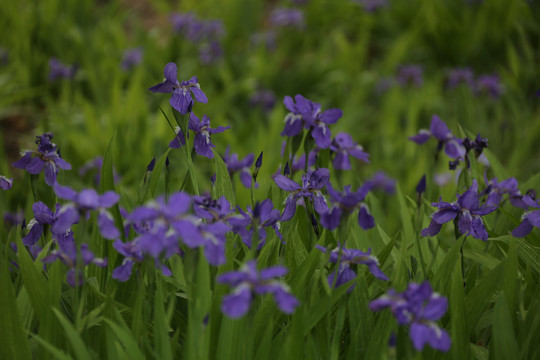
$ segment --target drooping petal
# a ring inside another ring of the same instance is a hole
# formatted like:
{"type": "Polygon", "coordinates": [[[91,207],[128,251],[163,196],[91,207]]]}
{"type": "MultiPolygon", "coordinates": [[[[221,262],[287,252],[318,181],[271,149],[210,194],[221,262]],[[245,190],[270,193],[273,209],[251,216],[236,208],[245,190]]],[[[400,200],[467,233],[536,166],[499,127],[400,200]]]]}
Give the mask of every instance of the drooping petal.
{"type": "Polygon", "coordinates": [[[363,203],[359,210],[358,215],[358,223],[362,229],[367,230],[373,228],[375,225],[374,219],[369,210],[363,203]]]}
{"type": "Polygon", "coordinates": [[[46,162],[44,165],[44,169],[45,183],[50,186],[54,186],[56,182],[57,178],[57,170],[54,164],[50,162],[46,162]]]}
{"type": "Polygon", "coordinates": [[[241,317],[246,314],[249,309],[252,298],[252,294],[250,288],[247,286],[240,286],[231,294],[224,297],[222,301],[221,309],[223,313],[232,318],[237,318],[241,317]]]}
{"type": "Polygon", "coordinates": [[[323,123],[319,123],[312,128],[311,133],[312,136],[317,146],[322,149],[326,149],[330,147],[331,143],[331,132],[327,125],[323,123]]]}
{"type": "Polygon", "coordinates": [[[426,142],[430,139],[431,135],[428,130],[422,129],[418,134],[413,136],[409,137],[409,141],[410,140],[420,145],[425,143],[426,142]]]}
{"type": "Polygon", "coordinates": [[[447,141],[446,140],[445,148],[444,148],[446,155],[447,155],[452,158],[456,159],[464,156],[466,152],[466,151],[463,145],[459,143],[456,139],[451,139],[447,141]]]}
{"type": "Polygon", "coordinates": [[[58,157],[54,159],[54,163],[60,168],[64,170],[70,170],[72,166],[63,159],[59,157],[58,157]]]}
{"type": "Polygon", "coordinates": [[[260,273],[260,279],[264,281],[272,279],[278,277],[282,277],[286,275],[288,271],[289,270],[285,267],[281,266],[273,266],[275,267],[271,267],[261,270],[260,273]]]}
{"type": "Polygon", "coordinates": [[[108,212],[104,211],[100,211],[98,217],[98,224],[100,231],[101,235],[105,238],[110,240],[114,240],[120,236],[120,232],[115,226],[113,217],[108,212]]]}
{"type": "Polygon", "coordinates": [[[297,306],[299,305],[299,302],[295,296],[294,296],[282,286],[276,286],[275,290],[272,293],[275,301],[280,310],[287,314],[292,314],[297,306]]]}
{"type": "Polygon", "coordinates": [[[333,230],[337,228],[339,226],[341,218],[342,211],[340,207],[334,207],[329,211],[320,215],[320,221],[323,227],[324,227],[329,230],[333,230]]]}
{"type": "Polygon", "coordinates": [[[351,166],[349,158],[346,152],[342,151],[338,151],[340,152],[337,152],[333,160],[333,163],[334,169],[339,170],[350,170],[351,166]]]}
{"type": "Polygon", "coordinates": [[[301,187],[299,184],[285,176],[281,175],[277,175],[273,178],[277,186],[281,189],[287,191],[293,191],[301,189],[301,187]]]}
{"type": "Polygon", "coordinates": [[[51,225],[53,223],[54,219],[54,214],[43,202],[39,201],[32,205],[32,209],[34,214],[34,218],[40,223],[43,224],[47,224],[51,225]]]}
{"type": "Polygon", "coordinates": [[[170,105],[175,109],[182,115],[188,114],[187,113],[190,105],[193,101],[189,91],[181,88],[177,88],[172,91],[172,95],[169,101],[170,105]]]}
{"type": "Polygon", "coordinates": [[[200,133],[197,133],[195,136],[193,145],[197,154],[212,159],[214,156],[212,149],[214,147],[215,147],[210,140],[209,134],[208,136],[206,136],[200,133]]]}
{"type": "Polygon", "coordinates": [[[113,278],[121,282],[123,282],[127,281],[131,277],[133,265],[134,263],[133,261],[129,259],[125,259],[121,265],[115,269],[113,270],[112,277],[113,278]]]}
{"type": "Polygon", "coordinates": [[[309,179],[309,185],[313,188],[319,190],[326,186],[328,184],[330,177],[330,173],[328,169],[326,168],[319,168],[312,173],[309,179]]]}
{"type": "Polygon", "coordinates": [[[196,86],[191,86],[190,89],[194,97],[197,102],[206,104],[208,101],[208,99],[206,95],[200,88],[196,86]]]}
{"type": "Polygon", "coordinates": [[[457,223],[459,231],[462,235],[471,235],[475,232],[474,231],[472,224],[472,219],[473,221],[471,214],[467,211],[465,211],[460,213],[457,219],[457,223]]]}
{"type": "Polygon", "coordinates": [[[291,219],[294,215],[296,211],[296,205],[298,198],[299,200],[300,195],[296,194],[292,195],[289,195],[286,201],[286,204],[282,214],[281,217],[280,221],[287,221],[291,219]]]}
{"type": "Polygon", "coordinates": [[[485,241],[487,240],[489,235],[488,234],[483,222],[482,218],[479,216],[473,216],[472,225],[473,232],[472,234],[474,238],[479,239],[485,241]]]}
{"type": "Polygon", "coordinates": [[[527,236],[533,229],[534,228],[528,220],[529,219],[525,218],[523,220],[518,227],[517,227],[511,232],[512,236],[520,238],[523,237],[527,236]]]}
{"type": "Polygon", "coordinates": [[[29,161],[26,167],[25,168],[29,173],[35,175],[40,174],[43,169],[45,162],[38,157],[34,157],[29,160],[29,161]]]}
{"type": "Polygon", "coordinates": [[[452,220],[458,215],[459,211],[453,208],[444,208],[434,213],[432,217],[433,221],[441,225],[448,222],[452,220]]]}
{"type": "Polygon", "coordinates": [[[55,184],[54,187],[55,194],[59,197],[65,200],[71,201],[75,201],[75,200],[77,196],[77,192],[70,188],[66,186],[62,186],[58,184],[55,184]]]}
{"type": "Polygon", "coordinates": [[[425,237],[431,237],[437,235],[440,231],[442,227],[443,226],[432,219],[428,227],[422,230],[421,235],[425,237]]]}
{"type": "Polygon", "coordinates": [[[79,218],[79,213],[75,207],[71,204],[68,204],[61,207],[57,214],[57,218],[54,224],[52,225],[51,230],[54,234],[62,234],[66,232],[72,225],[78,222],[79,218]]]}
{"type": "Polygon", "coordinates": [[[526,216],[528,221],[534,226],[540,228],[540,210],[536,210],[531,212],[526,216]]]}

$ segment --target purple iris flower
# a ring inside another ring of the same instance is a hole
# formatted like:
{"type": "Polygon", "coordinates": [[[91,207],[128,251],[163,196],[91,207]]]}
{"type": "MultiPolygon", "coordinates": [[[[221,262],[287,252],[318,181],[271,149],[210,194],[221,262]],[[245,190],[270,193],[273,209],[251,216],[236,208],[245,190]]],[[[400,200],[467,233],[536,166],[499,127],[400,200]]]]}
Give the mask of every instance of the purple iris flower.
{"type": "Polygon", "coordinates": [[[66,170],[71,169],[71,165],[61,158],[60,153],[55,143],[50,142],[54,135],[50,132],[36,137],[36,143],[38,146],[37,150],[24,150],[22,153],[22,158],[12,164],[15,168],[27,170],[30,174],[36,175],[44,171],[46,184],[50,186],[54,186],[57,180],[58,168],[66,170]]]}
{"type": "Polygon", "coordinates": [[[216,200],[209,195],[203,195],[201,196],[193,196],[193,208],[194,212],[197,216],[210,222],[224,221],[228,221],[229,217],[233,216],[233,210],[228,200],[223,196],[216,200]]]}
{"type": "Polygon", "coordinates": [[[211,141],[211,134],[220,133],[230,128],[230,126],[225,127],[219,126],[214,129],[210,127],[210,119],[207,115],[203,115],[202,119],[200,119],[192,113],[190,115],[188,128],[194,132],[195,136],[193,145],[195,150],[199,155],[209,158],[215,157],[212,150],[215,146],[211,141]]]}
{"type": "MultiPolygon", "coordinates": [[[[40,201],[32,204],[32,209],[34,214],[34,218],[30,221],[26,227],[28,231],[27,235],[22,239],[23,244],[28,247],[34,246],[39,240],[42,234],[45,225],[53,225],[57,221],[58,217],[58,210],[54,212],[47,207],[47,205],[40,201]]],[[[54,235],[61,235],[63,232],[53,232],[54,235]]],[[[58,204],[56,209],[59,209],[59,205],[58,204]]]]}
{"type": "Polygon", "coordinates": [[[351,192],[351,186],[346,186],[341,194],[334,189],[329,182],[327,188],[328,194],[330,195],[331,201],[334,205],[330,210],[325,213],[321,214],[320,220],[323,227],[332,230],[336,229],[345,215],[349,214],[358,209],[358,224],[365,230],[372,228],[375,226],[374,220],[366,204],[363,202],[366,196],[373,186],[372,182],[366,182],[355,192],[351,192]]]}
{"type": "Polygon", "coordinates": [[[402,86],[406,86],[410,85],[421,86],[423,83],[423,68],[419,65],[402,65],[397,68],[397,79],[398,83],[402,86]]]}
{"type": "Polygon", "coordinates": [[[478,184],[475,178],[470,188],[462,195],[458,195],[457,202],[449,203],[441,201],[431,204],[439,209],[432,216],[431,222],[428,227],[422,230],[422,236],[434,236],[440,232],[443,224],[455,219],[459,232],[464,235],[470,235],[477,239],[486,241],[488,238],[488,234],[481,217],[490,213],[496,210],[497,206],[486,205],[481,206],[479,200],[478,184]]]}
{"type": "Polygon", "coordinates": [[[4,190],[8,190],[12,188],[13,184],[13,178],[8,178],[2,175],[0,175],[0,189],[4,190]]]}
{"type": "Polygon", "coordinates": [[[285,202],[285,207],[281,217],[281,221],[286,221],[291,219],[295,215],[297,201],[302,197],[310,200],[313,204],[314,208],[317,213],[322,214],[328,211],[328,207],[325,199],[321,191],[329,182],[330,175],[328,169],[324,168],[320,168],[312,172],[310,171],[302,176],[302,186],[283,175],[276,175],[274,178],[275,183],[280,189],[291,192],[288,196],[285,202]]]}
{"type": "Polygon", "coordinates": [[[528,235],[532,231],[534,227],[540,227],[540,205],[528,195],[524,195],[522,198],[523,203],[529,207],[536,209],[525,213],[522,217],[522,223],[511,232],[514,237],[524,237],[528,235]]]}
{"type": "Polygon", "coordinates": [[[369,163],[369,154],[363,151],[363,147],[360,145],[354,142],[351,135],[347,133],[338,133],[332,141],[330,146],[330,150],[335,153],[333,161],[334,168],[337,170],[350,170],[351,166],[349,158],[349,155],[354,157],[367,163],[369,163]]]}
{"type": "Polygon", "coordinates": [[[120,236],[120,233],[114,224],[114,220],[111,214],[106,210],[116,204],[119,199],[119,195],[112,191],[105,192],[103,195],[98,195],[94,189],[85,189],[80,192],[77,192],[69,187],[56,184],[54,190],[57,196],[69,202],[61,207],[58,211],[56,220],[51,229],[53,233],[65,233],[71,226],[79,221],[80,216],[84,215],[89,216],[91,211],[98,211],[98,225],[101,234],[105,239],[113,240],[120,236]]]}
{"type": "Polygon", "coordinates": [[[285,96],[283,101],[285,106],[290,112],[285,119],[285,127],[280,135],[292,137],[298,135],[304,127],[309,130],[318,147],[324,149],[329,148],[331,144],[331,133],[328,125],[336,123],[343,114],[340,109],[331,109],[321,112],[321,104],[315,103],[305,98],[301,94],[296,94],[295,101],[289,96],[285,96]]]}
{"type": "Polygon", "coordinates": [[[461,158],[466,154],[466,150],[461,140],[453,136],[451,131],[448,128],[445,122],[440,119],[437,115],[433,115],[429,131],[423,129],[416,135],[408,138],[418,144],[423,144],[429,140],[432,135],[438,142],[438,152],[444,147],[445,153],[450,157],[456,159],[461,158]]]}
{"type": "Polygon", "coordinates": [[[462,84],[472,87],[474,79],[473,71],[469,68],[455,68],[447,71],[447,76],[446,85],[449,89],[453,89],[457,87],[462,84]]]}
{"type": "MultiPolygon", "coordinates": [[[[43,263],[50,263],[59,259],[71,269],[67,273],[67,282],[73,287],[82,285],[84,280],[84,273],[77,263],[77,246],[73,237],[73,231],[68,231],[64,234],[58,236],[56,240],[57,244],[57,249],[53,250],[50,254],[43,259],[43,263]]],[[[92,251],[88,248],[88,244],[84,243],[80,245],[79,251],[83,267],[92,264],[101,267],[107,267],[107,259],[96,258],[92,251]]]]}
{"type": "Polygon", "coordinates": [[[126,49],[123,54],[123,56],[121,64],[122,69],[127,71],[128,70],[134,67],[140,63],[141,63],[143,56],[143,52],[141,47],[137,47],[137,48],[130,49],[126,49]]]}
{"type": "Polygon", "coordinates": [[[74,77],[77,71],[77,67],[74,65],[67,65],[55,58],[50,58],[49,63],[49,80],[51,81],[62,78],[71,79],[74,77]]]}
{"type": "Polygon", "coordinates": [[[478,95],[482,94],[486,94],[493,98],[497,98],[501,96],[504,92],[504,88],[500,81],[499,77],[495,74],[489,75],[485,74],[478,77],[474,85],[475,91],[478,95]]]}
{"type": "Polygon", "coordinates": [[[221,221],[217,221],[212,223],[206,224],[201,221],[195,221],[188,219],[173,223],[174,229],[180,234],[184,243],[188,248],[203,247],[205,256],[207,260],[211,265],[218,266],[224,264],[226,261],[225,253],[226,235],[231,229],[229,225],[221,221]]]}
{"type": "Polygon", "coordinates": [[[112,277],[117,280],[123,282],[127,281],[131,277],[133,266],[134,264],[142,262],[143,258],[142,252],[138,245],[136,241],[123,243],[120,239],[116,239],[113,245],[116,250],[124,257],[122,264],[113,270],[112,277]]]}
{"type": "Polygon", "coordinates": [[[192,77],[190,80],[181,82],[181,84],[177,79],[177,68],[176,64],[171,62],[166,65],[164,71],[165,80],[161,83],[149,88],[149,90],[155,93],[172,93],[170,101],[171,106],[183,115],[187,113],[193,103],[192,95],[198,103],[207,103],[208,100],[205,94],[201,89],[196,76],[192,77]]]}
{"type": "Polygon", "coordinates": [[[252,177],[250,169],[254,161],[254,153],[247,154],[242,160],[239,160],[238,154],[234,153],[230,154],[230,146],[228,146],[224,155],[223,159],[226,165],[230,176],[232,177],[235,173],[240,172],[240,179],[245,188],[250,188],[251,186],[252,177]]]}
{"type": "Polygon", "coordinates": [[[280,266],[271,267],[259,271],[256,267],[256,261],[253,260],[246,263],[237,271],[233,271],[222,274],[216,279],[220,283],[227,284],[235,288],[233,292],[223,298],[221,309],[223,313],[232,318],[238,318],[244,316],[248,311],[255,295],[272,294],[277,305],[284,313],[292,314],[297,306],[299,305],[299,301],[291,294],[288,286],[274,278],[284,276],[287,272],[287,268],[280,266]]]}
{"type": "Polygon", "coordinates": [[[271,12],[270,17],[270,24],[275,27],[290,27],[303,28],[305,25],[304,20],[304,16],[302,11],[298,9],[276,8],[271,12]]]}
{"type": "Polygon", "coordinates": [[[522,200],[523,196],[520,191],[518,187],[518,181],[514,178],[509,178],[500,182],[495,178],[489,181],[485,177],[485,181],[488,186],[483,193],[487,195],[485,203],[488,205],[499,206],[505,194],[508,194],[508,199],[513,206],[518,207],[524,209],[528,209],[529,206],[522,200]]]}
{"type": "Polygon", "coordinates": [[[267,234],[265,229],[269,227],[273,228],[276,234],[283,243],[283,237],[279,230],[280,211],[273,208],[273,204],[269,198],[260,203],[256,203],[253,209],[249,205],[246,212],[239,207],[240,217],[234,217],[229,220],[229,222],[233,227],[233,231],[239,235],[246,246],[247,246],[251,249],[254,232],[258,232],[258,250],[265,244],[267,234]]]}
{"type": "Polygon", "coordinates": [[[388,293],[373,301],[368,305],[372,311],[379,311],[389,307],[400,325],[410,325],[409,335],[417,352],[422,350],[427,343],[433,348],[445,352],[449,351],[451,344],[451,339],[447,332],[439,327],[436,323],[446,312],[448,307],[448,302],[446,298],[433,291],[428,281],[421,284],[410,283],[407,289],[402,293],[398,293],[391,289],[388,293]]]}
{"type": "MultiPolygon", "coordinates": [[[[351,267],[355,265],[362,264],[367,266],[371,274],[378,279],[385,281],[390,279],[383,273],[379,267],[379,262],[377,258],[371,254],[371,249],[368,249],[368,252],[363,252],[356,249],[348,249],[343,246],[339,246],[330,252],[330,263],[339,263],[338,269],[330,274],[327,279],[330,286],[334,285],[334,289],[348,282],[356,277],[356,273],[351,267]]],[[[318,245],[315,247],[326,254],[328,249],[318,245]]],[[[349,293],[354,289],[354,284],[348,290],[349,293]]]]}

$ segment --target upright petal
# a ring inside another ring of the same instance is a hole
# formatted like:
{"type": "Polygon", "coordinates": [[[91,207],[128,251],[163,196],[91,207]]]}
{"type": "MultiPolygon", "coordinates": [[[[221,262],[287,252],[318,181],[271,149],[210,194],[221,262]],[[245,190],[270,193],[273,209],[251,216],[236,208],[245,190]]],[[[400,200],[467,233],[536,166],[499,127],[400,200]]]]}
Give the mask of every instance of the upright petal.
{"type": "Polygon", "coordinates": [[[534,228],[532,224],[526,219],[528,218],[524,218],[520,225],[514,229],[511,233],[512,233],[512,236],[520,238],[523,237],[527,236],[533,229],[534,228]]]}
{"type": "Polygon", "coordinates": [[[430,131],[431,133],[437,140],[442,141],[446,140],[447,138],[451,133],[447,126],[445,122],[440,119],[438,115],[433,115],[432,120],[430,126],[430,131]]]}
{"type": "Polygon", "coordinates": [[[169,62],[171,63],[166,64],[165,68],[164,69],[164,73],[165,79],[169,82],[173,84],[176,84],[178,80],[177,79],[177,67],[175,63],[169,62]]]}
{"type": "Polygon", "coordinates": [[[336,109],[331,109],[324,111],[321,115],[321,121],[322,121],[327,124],[333,124],[337,122],[337,120],[343,116],[343,113],[341,109],[335,108],[336,109]]]}

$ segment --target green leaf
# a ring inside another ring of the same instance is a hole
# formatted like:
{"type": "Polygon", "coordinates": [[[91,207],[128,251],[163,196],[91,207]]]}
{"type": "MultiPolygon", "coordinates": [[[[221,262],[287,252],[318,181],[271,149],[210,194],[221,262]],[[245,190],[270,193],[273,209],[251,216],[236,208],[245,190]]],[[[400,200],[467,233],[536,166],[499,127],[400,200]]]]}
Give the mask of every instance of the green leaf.
{"type": "Polygon", "coordinates": [[[15,293],[11,281],[11,277],[7,265],[7,256],[0,254],[1,258],[0,265],[0,319],[2,319],[0,322],[0,358],[7,359],[32,359],[28,342],[22,327],[15,301],[15,293]]]}
{"type": "Polygon", "coordinates": [[[500,293],[496,301],[493,316],[493,328],[492,326],[493,340],[491,343],[493,347],[493,358],[503,360],[516,358],[519,353],[519,349],[516,340],[511,317],[508,311],[508,305],[505,299],[504,293],[500,293]]]}
{"type": "MultiPolygon", "coordinates": [[[[100,187],[101,192],[112,191],[116,192],[114,182],[114,173],[113,169],[114,167],[113,163],[114,151],[116,140],[117,133],[116,130],[108,144],[103,160],[103,162],[101,170],[100,187]]],[[[120,231],[121,236],[124,243],[126,240],[124,231],[121,230],[124,229],[122,217],[119,210],[119,206],[117,202],[112,208],[112,214],[115,220],[115,225],[120,231]]],[[[109,247],[108,258],[109,256],[109,263],[114,263],[113,259],[111,259],[112,255],[117,253],[114,251],[112,251],[112,243],[109,247]]]]}
{"type": "Polygon", "coordinates": [[[105,318],[104,320],[107,325],[111,328],[112,332],[117,339],[121,342],[123,348],[125,349],[129,359],[136,359],[144,360],[145,358],[143,354],[140,350],[136,341],[133,337],[133,335],[109,319],[105,318]]]}
{"type": "Polygon", "coordinates": [[[216,174],[215,189],[215,198],[219,198],[224,195],[234,209],[235,203],[235,197],[230,177],[226,165],[221,157],[218,155],[214,157],[215,170],[216,174]]]}
{"type": "Polygon", "coordinates": [[[452,272],[451,285],[451,291],[449,295],[450,320],[451,328],[451,337],[452,341],[451,352],[453,359],[469,359],[469,342],[468,338],[465,305],[465,297],[463,285],[463,280],[460,266],[456,263],[452,272]]]}
{"type": "Polygon", "coordinates": [[[48,342],[37,335],[33,334],[30,334],[41,346],[51,353],[54,357],[54,359],[63,360],[70,360],[74,359],[72,357],[48,342]]]}
{"type": "Polygon", "coordinates": [[[155,349],[157,353],[157,357],[160,359],[169,360],[173,359],[172,351],[168,333],[170,329],[167,323],[167,318],[165,314],[163,293],[160,276],[157,273],[156,286],[156,292],[154,300],[153,332],[155,341],[155,349]]]}
{"type": "Polygon", "coordinates": [[[64,330],[64,334],[69,341],[74,351],[76,359],[83,360],[91,360],[92,358],[81,337],[71,322],[68,321],[60,311],[55,308],[52,308],[61,325],[64,330]]]}

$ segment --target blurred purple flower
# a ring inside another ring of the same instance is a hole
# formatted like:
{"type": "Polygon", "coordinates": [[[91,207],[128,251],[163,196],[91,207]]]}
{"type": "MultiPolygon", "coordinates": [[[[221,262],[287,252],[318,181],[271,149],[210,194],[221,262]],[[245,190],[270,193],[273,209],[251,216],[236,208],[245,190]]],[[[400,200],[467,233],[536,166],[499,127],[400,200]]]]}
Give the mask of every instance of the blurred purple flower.
{"type": "Polygon", "coordinates": [[[274,51],[277,47],[276,34],[274,31],[270,30],[269,31],[258,33],[256,33],[251,36],[250,41],[253,46],[264,45],[267,50],[270,51],[274,51]]]}
{"type": "Polygon", "coordinates": [[[388,1],[386,0],[353,0],[353,2],[357,3],[363,7],[366,12],[368,12],[372,13],[380,9],[388,6],[388,1]]]}
{"type": "Polygon", "coordinates": [[[457,87],[462,84],[468,86],[472,88],[474,81],[474,76],[473,71],[469,68],[455,68],[447,70],[447,74],[446,85],[448,89],[453,89],[457,87]]]}
{"type": "Polygon", "coordinates": [[[301,28],[305,27],[304,18],[303,12],[298,9],[276,8],[271,12],[269,20],[271,25],[275,27],[292,27],[301,28]]]}
{"type": "Polygon", "coordinates": [[[246,263],[237,271],[233,271],[222,274],[217,278],[218,283],[228,284],[234,288],[233,292],[223,298],[221,309],[228,316],[232,318],[238,318],[244,316],[248,311],[255,295],[272,294],[277,305],[284,313],[291,314],[299,304],[298,300],[290,292],[289,287],[274,278],[284,276],[287,272],[287,268],[280,266],[271,267],[259,271],[256,267],[256,261],[253,260],[246,263]]]}
{"type": "Polygon", "coordinates": [[[496,210],[498,206],[486,205],[480,205],[478,190],[478,184],[475,178],[470,188],[462,195],[458,195],[457,201],[452,203],[448,203],[441,200],[437,203],[431,204],[439,209],[432,216],[431,222],[428,227],[422,230],[422,236],[434,236],[439,233],[444,223],[454,220],[460,233],[464,235],[469,235],[484,241],[488,240],[488,234],[481,217],[490,213],[496,210]]]}
{"type": "Polygon", "coordinates": [[[54,250],[43,259],[43,263],[47,264],[55,261],[59,259],[71,269],[66,274],[68,284],[73,287],[82,285],[84,280],[84,271],[80,268],[92,264],[101,267],[107,267],[107,259],[96,258],[93,252],[88,248],[88,244],[84,243],[79,246],[79,257],[77,253],[77,246],[73,237],[73,231],[69,231],[57,237],[56,241],[57,245],[57,249],[54,250]],[[82,264],[77,264],[78,258],[82,260],[82,264]]]}
{"type": "Polygon", "coordinates": [[[63,78],[68,79],[72,79],[75,75],[77,71],[77,67],[74,65],[67,65],[61,62],[57,59],[53,57],[49,61],[49,80],[51,81],[63,78]]]}
{"type": "Polygon", "coordinates": [[[199,58],[202,63],[206,65],[213,63],[222,58],[224,53],[221,44],[217,41],[210,41],[210,42],[202,44],[199,49],[199,58]]]}
{"type": "Polygon", "coordinates": [[[123,243],[120,239],[116,239],[113,246],[124,258],[120,266],[114,269],[112,274],[112,278],[116,279],[121,282],[125,282],[131,277],[133,266],[134,264],[142,262],[143,258],[142,252],[138,245],[136,241],[123,243]]]}
{"type": "Polygon", "coordinates": [[[4,190],[8,190],[12,188],[13,184],[13,178],[8,178],[2,175],[0,175],[0,189],[4,190]]]}
{"type": "Polygon", "coordinates": [[[224,221],[228,221],[229,217],[233,216],[233,210],[228,200],[223,196],[216,200],[209,195],[204,195],[200,196],[193,196],[193,208],[195,215],[210,222],[224,221]]]}
{"type": "Polygon", "coordinates": [[[149,90],[155,93],[172,93],[170,101],[171,106],[178,111],[182,115],[186,114],[193,104],[193,96],[198,103],[207,103],[208,100],[205,94],[201,89],[196,76],[192,77],[190,80],[181,82],[181,84],[177,79],[177,68],[176,64],[171,62],[166,65],[164,70],[165,80],[161,83],[149,88],[149,90]]]}
{"type": "MultiPolygon", "coordinates": [[[[92,171],[93,170],[97,170],[94,176],[94,182],[99,185],[101,178],[101,171],[103,163],[103,158],[100,156],[96,156],[96,157],[87,161],[79,170],[79,176],[83,176],[92,171]]],[[[113,169],[113,173],[114,183],[119,182],[120,178],[115,169],[113,169]]]]}
{"type": "Polygon", "coordinates": [[[433,348],[445,352],[449,351],[451,344],[451,339],[447,332],[439,327],[436,323],[446,312],[448,307],[447,299],[434,292],[427,281],[421,284],[410,283],[407,289],[402,293],[398,293],[392,289],[386,294],[371,302],[369,306],[372,311],[379,311],[389,307],[400,325],[410,325],[409,335],[414,346],[417,351],[422,351],[425,345],[428,344],[433,348]]]}
{"type": "Polygon", "coordinates": [[[264,89],[260,89],[253,93],[249,100],[250,104],[254,106],[260,107],[265,113],[269,113],[274,107],[276,102],[276,98],[273,91],[264,89]]]}
{"type": "Polygon", "coordinates": [[[141,47],[135,47],[137,48],[127,49],[124,51],[122,60],[121,65],[122,69],[127,71],[134,67],[140,63],[141,63],[143,56],[143,51],[141,47]]]}
{"type": "Polygon", "coordinates": [[[524,209],[528,209],[529,206],[522,200],[523,196],[520,191],[518,187],[518,181],[514,178],[509,178],[500,182],[495,178],[488,181],[486,176],[485,180],[487,187],[481,195],[487,195],[485,202],[488,205],[499,206],[505,194],[508,194],[508,199],[513,206],[518,207],[524,209]]]}
{"type": "Polygon", "coordinates": [[[59,168],[66,170],[71,169],[71,165],[61,158],[59,149],[57,148],[56,144],[52,143],[53,134],[49,132],[39,136],[36,136],[36,143],[38,146],[37,150],[25,150],[21,152],[22,158],[12,164],[16,168],[27,170],[30,174],[36,175],[44,171],[46,184],[52,186],[56,184],[58,169],[59,168]]]}
{"type": "Polygon", "coordinates": [[[349,158],[349,155],[354,157],[367,163],[369,163],[369,154],[364,151],[362,146],[354,142],[351,135],[347,133],[343,132],[336,135],[332,142],[330,146],[330,150],[335,154],[333,161],[334,169],[339,170],[350,170],[351,166],[349,158]]]}
{"type": "Polygon", "coordinates": [[[56,195],[61,198],[69,201],[59,209],[57,213],[57,219],[50,229],[55,233],[65,233],[71,226],[79,221],[80,216],[89,216],[91,211],[98,211],[98,218],[97,220],[101,235],[106,239],[113,240],[120,236],[120,233],[116,227],[112,215],[106,209],[115,205],[119,199],[119,195],[112,191],[105,192],[103,195],[98,195],[94,189],[84,189],[80,193],[66,186],[55,184],[54,189],[56,195]]]}
{"type": "Polygon", "coordinates": [[[322,214],[328,211],[328,207],[325,199],[321,191],[329,182],[330,174],[328,169],[324,168],[320,168],[312,172],[310,171],[302,176],[302,186],[283,175],[277,175],[273,178],[276,184],[280,189],[291,192],[290,193],[285,201],[285,207],[281,217],[281,221],[286,221],[291,219],[294,215],[296,211],[296,203],[301,198],[305,198],[309,200],[313,203],[314,208],[317,213],[322,214]]]}
{"type": "Polygon", "coordinates": [[[402,86],[407,86],[411,85],[420,86],[423,84],[423,68],[419,65],[414,65],[411,64],[407,65],[400,65],[397,69],[397,82],[402,86]]]}
{"type": "MultiPolygon", "coordinates": [[[[379,262],[377,258],[371,254],[371,249],[368,249],[368,252],[363,252],[356,249],[348,249],[343,246],[339,245],[335,249],[331,251],[329,261],[336,264],[339,262],[338,269],[328,275],[327,281],[330,286],[336,288],[348,282],[356,277],[356,272],[350,268],[354,265],[362,264],[367,266],[371,274],[378,279],[385,281],[390,279],[383,273],[379,267],[379,262]]],[[[322,246],[316,245],[316,248],[325,253],[329,251],[322,246]]],[[[354,289],[354,284],[348,290],[349,293],[354,289]]]]}
{"type": "Polygon", "coordinates": [[[396,180],[392,178],[387,175],[383,171],[379,171],[366,182],[371,184],[371,189],[379,189],[384,191],[389,194],[394,194],[396,187],[396,180]]]}
{"type": "Polygon", "coordinates": [[[493,98],[497,98],[501,96],[504,92],[504,88],[500,81],[499,76],[495,74],[487,75],[489,74],[479,75],[474,85],[474,88],[477,95],[486,94],[493,98]]]}

